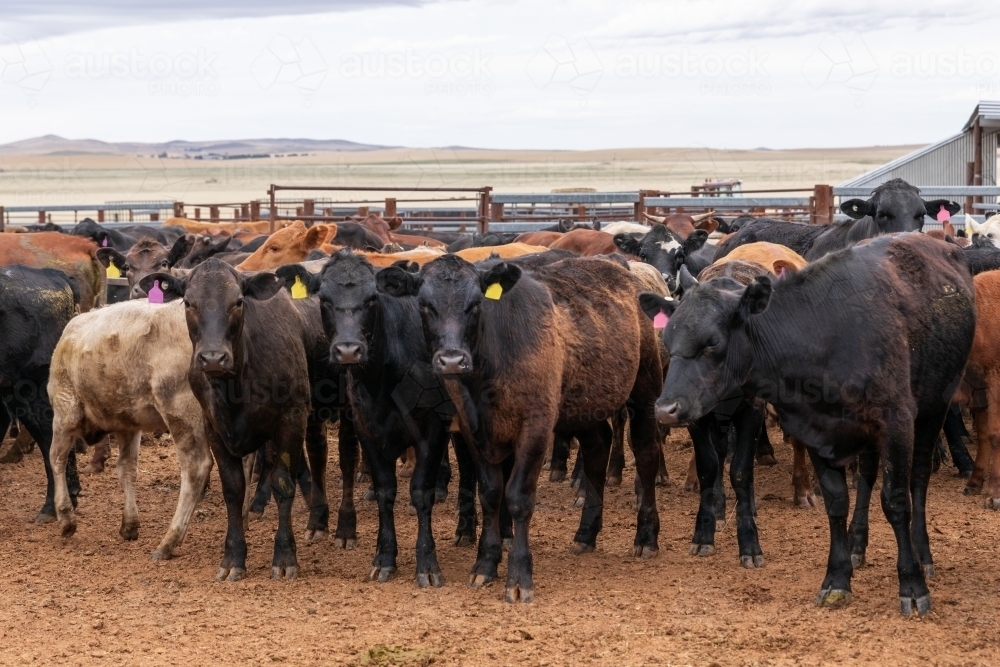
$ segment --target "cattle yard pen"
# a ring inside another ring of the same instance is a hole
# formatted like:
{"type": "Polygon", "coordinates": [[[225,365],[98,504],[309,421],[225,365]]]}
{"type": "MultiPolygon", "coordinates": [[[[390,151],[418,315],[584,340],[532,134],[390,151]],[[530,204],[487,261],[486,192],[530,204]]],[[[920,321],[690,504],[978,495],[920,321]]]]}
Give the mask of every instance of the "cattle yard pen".
{"type": "MultiPolygon", "coordinates": [[[[402,228],[447,231],[506,232],[510,233],[540,230],[562,221],[586,225],[626,220],[647,224],[646,215],[659,216],[679,213],[696,214],[710,212],[733,217],[743,214],[771,217],[814,224],[825,224],[839,218],[838,204],[852,197],[868,198],[872,188],[817,185],[810,189],[745,190],[736,196],[702,196],[699,192],[674,193],[657,190],[606,192],[495,193],[490,185],[476,188],[273,185],[269,187],[267,199],[244,202],[195,204],[176,201],[144,201],[48,206],[0,206],[0,232],[8,225],[78,222],[82,215],[113,227],[128,224],[160,224],[171,216],[210,222],[270,221],[273,229],[281,222],[302,220],[308,223],[341,221],[355,215],[365,216],[371,213],[389,218],[400,216],[402,228]],[[296,194],[326,193],[320,196],[279,197],[279,193],[296,194]]],[[[920,188],[924,198],[951,198],[980,220],[1000,209],[1000,186],[929,186],[920,188]]],[[[939,221],[927,220],[927,229],[941,228],[939,221]]]]}

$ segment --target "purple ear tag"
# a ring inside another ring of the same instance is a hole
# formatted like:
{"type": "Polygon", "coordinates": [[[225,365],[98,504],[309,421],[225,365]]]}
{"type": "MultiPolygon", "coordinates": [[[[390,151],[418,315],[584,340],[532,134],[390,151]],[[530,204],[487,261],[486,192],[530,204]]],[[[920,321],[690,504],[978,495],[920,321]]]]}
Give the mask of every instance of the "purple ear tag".
{"type": "Polygon", "coordinates": [[[148,294],[148,303],[163,304],[164,302],[164,294],[160,286],[160,280],[155,280],[153,285],[148,294]]]}
{"type": "Polygon", "coordinates": [[[949,221],[951,216],[948,210],[945,205],[941,205],[938,213],[936,217],[937,221],[940,222],[949,221]]]}
{"type": "Polygon", "coordinates": [[[667,326],[669,319],[665,313],[662,310],[654,316],[653,321],[653,325],[654,329],[663,329],[667,326]]]}
{"type": "Polygon", "coordinates": [[[108,241],[107,237],[104,237],[102,240],[102,247],[107,247],[108,243],[108,241]]]}

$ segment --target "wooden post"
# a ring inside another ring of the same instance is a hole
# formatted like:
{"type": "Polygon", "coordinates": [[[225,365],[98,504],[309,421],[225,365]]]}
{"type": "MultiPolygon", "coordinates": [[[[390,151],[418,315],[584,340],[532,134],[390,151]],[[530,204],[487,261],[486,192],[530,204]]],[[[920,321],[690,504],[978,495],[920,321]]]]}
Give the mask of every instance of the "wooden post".
{"type": "Polygon", "coordinates": [[[235,207],[233,209],[233,218],[234,222],[239,222],[241,218],[241,212],[239,208],[235,207]]]}
{"type": "Polygon", "coordinates": [[[248,219],[251,221],[260,221],[260,201],[252,201],[249,205],[249,215],[248,219]]]}
{"type": "Polygon", "coordinates": [[[269,190],[269,216],[270,224],[269,229],[272,234],[275,230],[276,221],[277,215],[277,208],[275,196],[275,188],[273,184],[271,184],[269,190]]]}
{"type": "Polygon", "coordinates": [[[174,217],[180,218],[184,218],[185,215],[183,202],[174,202],[173,207],[173,213],[174,217]]]}
{"type": "Polygon", "coordinates": [[[580,220],[584,220],[586,217],[586,205],[582,204],[577,204],[577,216],[580,220]]]}
{"type": "Polygon", "coordinates": [[[0,233],[3,233],[5,230],[5,211],[3,206],[0,206],[0,233]]]}
{"type": "Polygon", "coordinates": [[[304,214],[304,208],[302,207],[296,207],[296,216],[297,218],[301,218],[304,214]]]}
{"type": "MultiPolygon", "coordinates": [[[[479,235],[488,233],[491,210],[491,194],[492,188],[489,186],[484,186],[480,192],[479,204],[477,214],[477,226],[479,235]]],[[[502,204],[501,206],[501,214],[502,212],[502,204]]]]}
{"type": "Polygon", "coordinates": [[[98,218],[97,222],[102,223],[105,221],[105,212],[102,208],[97,211],[97,218],[98,218]]]}
{"type": "Polygon", "coordinates": [[[200,208],[195,206],[194,211],[194,218],[197,222],[201,220],[200,208]]]}
{"type": "Polygon", "coordinates": [[[151,213],[150,214],[150,221],[153,222],[159,221],[159,213],[157,212],[153,212],[151,213]]]}
{"type": "Polygon", "coordinates": [[[250,220],[250,206],[247,204],[241,204],[240,209],[240,217],[244,220],[250,220]]]}
{"type": "Polygon", "coordinates": [[[394,198],[385,198],[385,210],[384,217],[388,219],[397,216],[397,200],[394,198]]]}
{"type": "Polygon", "coordinates": [[[810,222],[813,224],[830,224],[833,220],[834,211],[833,198],[833,190],[832,186],[818,184],[814,186],[814,193],[811,199],[810,222]]]}
{"type": "Polygon", "coordinates": [[[369,207],[367,206],[362,206],[358,208],[358,215],[363,218],[367,218],[369,214],[369,207]]]}
{"type": "Polygon", "coordinates": [[[220,219],[219,214],[219,206],[210,206],[209,210],[210,212],[210,222],[218,223],[220,219]]]}
{"type": "Polygon", "coordinates": [[[502,203],[492,203],[490,206],[490,211],[489,218],[491,222],[503,222],[504,204],[502,203]]]}
{"type": "Polygon", "coordinates": [[[44,225],[46,221],[46,216],[44,211],[38,211],[37,218],[38,216],[38,223],[44,225]]]}
{"type": "Polygon", "coordinates": [[[128,214],[129,212],[129,222],[134,222],[134,210],[130,209],[129,208],[128,214]]]}
{"type": "MultiPolygon", "coordinates": [[[[305,199],[303,203],[303,212],[301,215],[313,217],[315,209],[315,201],[312,199],[305,199]]],[[[307,221],[307,222],[311,224],[311,221],[307,221]]]]}
{"type": "MultiPolygon", "coordinates": [[[[973,125],[974,157],[973,179],[972,186],[982,186],[982,181],[983,150],[982,141],[982,129],[978,114],[973,125]]],[[[976,195],[973,199],[973,204],[982,203],[982,197],[976,195]]],[[[990,159],[996,158],[992,155],[990,159]]],[[[970,213],[973,211],[966,211],[970,213]]]]}
{"type": "MultiPolygon", "coordinates": [[[[973,185],[975,177],[975,162],[967,162],[967,170],[966,181],[967,185],[973,185]]],[[[965,199],[964,212],[967,214],[973,214],[973,206],[974,198],[968,195],[965,199]]]]}

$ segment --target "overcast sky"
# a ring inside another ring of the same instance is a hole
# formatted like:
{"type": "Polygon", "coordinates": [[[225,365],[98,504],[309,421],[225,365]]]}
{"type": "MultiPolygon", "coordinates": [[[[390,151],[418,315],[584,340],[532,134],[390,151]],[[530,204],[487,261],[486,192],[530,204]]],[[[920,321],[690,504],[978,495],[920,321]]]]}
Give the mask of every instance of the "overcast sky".
{"type": "Polygon", "coordinates": [[[176,0],[151,6],[124,0],[86,3],[6,0],[0,13],[0,143],[46,134],[114,141],[149,141],[276,137],[337,138],[384,145],[559,149],[696,146],[727,148],[784,148],[929,143],[959,132],[979,99],[1000,99],[1000,16],[991,3],[847,0],[561,1],[557,0],[263,1],[176,0]]]}

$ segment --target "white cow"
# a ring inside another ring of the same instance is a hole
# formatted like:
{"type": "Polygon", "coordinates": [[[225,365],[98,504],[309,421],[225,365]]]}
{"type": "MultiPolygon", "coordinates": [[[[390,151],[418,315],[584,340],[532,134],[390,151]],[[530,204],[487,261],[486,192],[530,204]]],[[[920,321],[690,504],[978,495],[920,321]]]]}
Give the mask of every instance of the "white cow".
{"type": "Polygon", "coordinates": [[[983,222],[985,223],[978,223],[973,219],[971,215],[966,215],[966,234],[971,239],[973,235],[978,234],[990,240],[996,247],[1000,247],[1000,214],[995,214],[983,222]]]}

